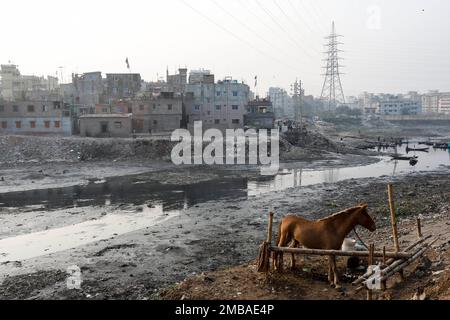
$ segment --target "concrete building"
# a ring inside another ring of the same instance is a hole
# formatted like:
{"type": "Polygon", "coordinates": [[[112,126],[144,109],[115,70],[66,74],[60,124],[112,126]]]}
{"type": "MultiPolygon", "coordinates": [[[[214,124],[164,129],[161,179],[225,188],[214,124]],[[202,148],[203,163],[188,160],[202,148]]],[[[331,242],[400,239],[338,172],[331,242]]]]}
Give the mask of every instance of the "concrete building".
{"type": "Polygon", "coordinates": [[[214,80],[214,75],[207,70],[192,71],[189,76],[189,82],[186,86],[185,91],[185,99],[186,121],[189,129],[192,129],[195,121],[202,121],[204,129],[215,128],[222,130],[229,128],[242,128],[244,124],[244,114],[247,112],[245,108],[249,99],[250,89],[248,85],[228,77],[215,83],[214,80]]]}
{"type": "Polygon", "coordinates": [[[438,112],[442,114],[450,114],[450,93],[442,93],[439,98],[438,107],[438,112]]]}
{"type": "Polygon", "coordinates": [[[275,124],[275,115],[273,111],[272,103],[269,98],[260,99],[258,96],[256,99],[248,102],[247,111],[244,117],[244,121],[245,127],[259,129],[273,129],[275,124]]]}
{"type": "Polygon", "coordinates": [[[429,92],[423,95],[422,96],[422,103],[423,113],[430,114],[437,114],[439,111],[439,102],[440,94],[438,90],[430,90],[429,92]]]}
{"type": "Polygon", "coordinates": [[[140,100],[136,100],[132,102],[133,123],[133,128],[136,133],[147,133],[170,132],[180,128],[183,115],[183,101],[181,93],[167,92],[162,92],[158,95],[148,99],[140,100]]]}
{"type": "Polygon", "coordinates": [[[25,75],[21,75],[17,65],[8,64],[6,65],[1,65],[0,70],[1,83],[0,84],[0,94],[3,99],[9,101],[32,100],[47,93],[57,90],[58,86],[58,79],[52,76],[42,77],[43,76],[25,75]]]}
{"type": "Polygon", "coordinates": [[[132,133],[132,114],[89,114],[80,116],[79,121],[80,131],[80,135],[84,137],[130,137],[132,133]]]}
{"type": "Polygon", "coordinates": [[[294,119],[294,109],[293,100],[285,90],[281,88],[277,87],[271,87],[268,94],[273,105],[274,114],[277,119],[287,118],[294,119]]]}
{"type": "Polygon", "coordinates": [[[0,133],[15,134],[24,134],[41,135],[48,134],[71,135],[73,130],[73,124],[71,114],[70,107],[61,101],[46,101],[22,101],[12,102],[6,101],[0,102],[0,133]]]}
{"type": "Polygon", "coordinates": [[[421,113],[421,104],[417,101],[413,101],[409,99],[402,99],[398,98],[396,99],[390,98],[392,99],[380,101],[378,104],[378,108],[377,113],[381,115],[417,115],[421,113]]]}
{"type": "Polygon", "coordinates": [[[166,86],[163,91],[172,92],[177,92],[179,93],[184,92],[186,84],[187,84],[187,68],[178,68],[178,73],[173,75],[169,75],[169,73],[167,69],[166,80],[166,86]]]}
{"type": "Polygon", "coordinates": [[[108,99],[113,99],[134,98],[136,94],[140,92],[141,88],[141,78],[140,74],[136,73],[118,73],[114,74],[106,74],[106,94],[108,99]]]}

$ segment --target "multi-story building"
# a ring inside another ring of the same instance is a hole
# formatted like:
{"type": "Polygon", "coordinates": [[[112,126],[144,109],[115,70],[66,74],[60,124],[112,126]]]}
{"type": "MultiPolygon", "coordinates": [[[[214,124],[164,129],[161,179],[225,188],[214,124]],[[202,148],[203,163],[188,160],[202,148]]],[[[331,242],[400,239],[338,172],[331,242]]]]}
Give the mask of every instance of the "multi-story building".
{"type": "Polygon", "coordinates": [[[59,100],[50,101],[50,100],[33,101],[18,101],[12,102],[8,101],[0,102],[0,133],[21,134],[33,134],[37,135],[46,134],[72,135],[73,124],[71,115],[70,106],[59,100]]]}
{"type": "Polygon", "coordinates": [[[133,98],[140,91],[141,87],[141,78],[140,74],[136,73],[116,73],[114,74],[106,74],[106,93],[108,99],[116,99],[133,98]]]}
{"type": "Polygon", "coordinates": [[[438,107],[438,112],[444,114],[450,114],[450,93],[442,93],[439,98],[438,107]]]}
{"type": "Polygon", "coordinates": [[[25,75],[21,75],[17,65],[7,64],[9,65],[1,65],[0,74],[1,79],[0,94],[3,99],[8,101],[31,100],[44,95],[50,92],[54,92],[58,87],[58,79],[52,76],[42,77],[43,76],[25,75]]]}
{"type": "Polygon", "coordinates": [[[438,113],[439,101],[439,97],[440,95],[438,90],[430,90],[429,92],[423,95],[422,96],[422,108],[424,113],[431,114],[438,113]]]}
{"type": "Polygon", "coordinates": [[[409,99],[391,98],[391,99],[380,101],[378,104],[377,113],[381,115],[416,115],[421,113],[421,105],[418,101],[414,101],[409,99]]]}
{"type": "Polygon", "coordinates": [[[217,128],[221,130],[227,129],[240,128],[244,127],[244,116],[249,98],[250,90],[249,86],[243,83],[228,77],[215,83],[214,76],[209,70],[190,71],[189,81],[186,85],[185,90],[185,99],[186,121],[189,129],[192,129],[195,121],[202,121],[203,128],[217,128]]]}
{"type": "Polygon", "coordinates": [[[268,94],[273,105],[273,109],[275,114],[275,117],[279,119],[282,118],[293,118],[294,116],[293,100],[285,90],[281,88],[275,87],[271,87],[268,94]]]}
{"type": "Polygon", "coordinates": [[[154,96],[150,98],[141,100],[136,100],[132,102],[133,123],[133,128],[136,133],[147,133],[170,132],[176,129],[180,128],[183,115],[183,101],[180,93],[168,92],[161,92],[158,96],[154,96]]]}

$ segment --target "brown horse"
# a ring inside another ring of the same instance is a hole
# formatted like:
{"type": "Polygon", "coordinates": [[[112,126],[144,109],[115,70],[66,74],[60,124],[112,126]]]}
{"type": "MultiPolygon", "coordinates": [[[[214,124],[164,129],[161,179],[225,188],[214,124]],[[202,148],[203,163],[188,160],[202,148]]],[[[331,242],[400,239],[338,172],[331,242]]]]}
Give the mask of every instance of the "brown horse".
{"type": "MultiPolygon", "coordinates": [[[[320,220],[312,221],[296,216],[291,215],[284,217],[279,225],[277,244],[278,247],[284,247],[291,241],[291,247],[296,247],[300,244],[307,248],[314,249],[340,250],[344,240],[349,233],[359,224],[372,232],[376,230],[375,223],[367,212],[368,204],[362,204],[355,207],[347,209],[320,220]]],[[[329,255],[329,266],[328,279],[331,285],[340,288],[336,265],[335,256],[329,255]]],[[[295,262],[294,254],[292,254],[291,263],[294,268],[295,262]]],[[[274,260],[277,260],[278,255],[274,255],[274,260]]]]}

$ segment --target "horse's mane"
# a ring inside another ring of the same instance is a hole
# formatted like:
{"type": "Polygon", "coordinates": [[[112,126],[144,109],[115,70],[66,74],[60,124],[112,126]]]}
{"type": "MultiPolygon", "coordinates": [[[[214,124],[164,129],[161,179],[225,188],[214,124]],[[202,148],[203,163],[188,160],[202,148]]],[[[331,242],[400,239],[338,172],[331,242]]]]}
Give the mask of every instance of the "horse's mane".
{"type": "Polygon", "coordinates": [[[348,214],[347,215],[351,213],[356,209],[359,208],[358,206],[356,207],[349,208],[333,214],[324,218],[317,220],[318,221],[322,221],[329,220],[335,218],[344,214],[348,214]]]}

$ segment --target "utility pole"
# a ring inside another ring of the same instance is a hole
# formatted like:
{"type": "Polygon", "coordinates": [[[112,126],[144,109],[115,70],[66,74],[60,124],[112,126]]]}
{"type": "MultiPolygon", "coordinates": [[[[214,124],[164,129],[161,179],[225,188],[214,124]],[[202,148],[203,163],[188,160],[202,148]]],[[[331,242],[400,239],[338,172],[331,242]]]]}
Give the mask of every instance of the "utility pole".
{"type": "Polygon", "coordinates": [[[328,40],[328,43],[324,46],[328,49],[324,52],[327,56],[327,58],[323,60],[326,61],[326,66],[322,68],[326,69],[326,71],[323,75],[325,78],[321,95],[321,100],[327,102],[328,106],[328,112],[336,108],[338,103],[345,104],[345,97],[344,95],[340,77],[340,67],[342,67],[339,63],[340,58],[338,53],[343,51],[338,49],[338,45],[343,43],[338,42],[338,38],[343,36],[336,34],[334,21],[333,20],[331,34],[327,37],[324,38],[328,40]]]}
{"type": "Polygon", "coordinates": [[[302,123],[303,112],[302,107],[302,81],[296,80],[294,84],[293,85],[293,89],[294,107],[295,121],[301,125],[302,123]]]}

